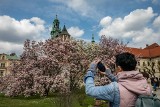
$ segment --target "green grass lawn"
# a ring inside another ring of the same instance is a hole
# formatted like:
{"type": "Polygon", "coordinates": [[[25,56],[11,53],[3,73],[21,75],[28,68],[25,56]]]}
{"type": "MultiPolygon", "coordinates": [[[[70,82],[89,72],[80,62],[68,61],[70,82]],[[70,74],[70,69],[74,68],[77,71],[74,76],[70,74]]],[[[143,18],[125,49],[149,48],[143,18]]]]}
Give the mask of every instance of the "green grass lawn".
{"type": "MultiPolygon", "coordinates": [[[[42,97],[44,98],[36,97],[25,98],[23,97],[16,97],[12,98],[3,96],[5,95],[0,95],[0,107],[58,107],[57,103],[58,104],[59,102],[57,101],[60,101],[55,98],[57,97],[42,97]]],[[[86,96],[85,96],[81,98],[75,97],[71,98],[73,99],[73,107],[89,107],[89,105],[93,105],[94,101],[94,99],[90,97],[86,96]]]]}
{"type": "MultiPolygon", "coordinates": [[[[64,102],[64,99],[59,99],[59,97],[55,96],[43,97],[39,97],[35,96],[26,98],[24,97],[12,97],[14,98],[8,97],[3,96],[5,95],[0,94],[0,107],[60,107],[59,104],[64,102]]],[[[71,100],[72,98],[72,107],[94,107],[91,105],[94,105],[94,98],[89,97],[84,94],[78,94],[80,95],[75,94],[77,95],[72,95],[71,100]]],[[[104,104],[100,107],[106,107],[106,104],[104,104]]]]}
{"type": "Polygon", "coordinates": [[[52,102],[51,98],[47,98],[33,99],[27,99],[15,98],[1,97],[0,98],[0,107],[55,107],[53,103],[52,102]]]}

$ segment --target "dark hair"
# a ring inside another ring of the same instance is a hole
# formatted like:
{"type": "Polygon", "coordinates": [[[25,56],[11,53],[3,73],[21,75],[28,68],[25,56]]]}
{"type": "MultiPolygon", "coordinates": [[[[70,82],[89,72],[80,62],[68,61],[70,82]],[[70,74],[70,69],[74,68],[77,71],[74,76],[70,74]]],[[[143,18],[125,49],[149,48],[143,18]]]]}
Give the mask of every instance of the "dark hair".
{"type": "Polygon", "coordinates": [[[116,66],[120,66],[123,70],[124,71],[128,71],[135,70],[137,62],[134,55],[128,52],[124,52],[124,53],[119,54],[115,56],[116,58],[116,66]]]}

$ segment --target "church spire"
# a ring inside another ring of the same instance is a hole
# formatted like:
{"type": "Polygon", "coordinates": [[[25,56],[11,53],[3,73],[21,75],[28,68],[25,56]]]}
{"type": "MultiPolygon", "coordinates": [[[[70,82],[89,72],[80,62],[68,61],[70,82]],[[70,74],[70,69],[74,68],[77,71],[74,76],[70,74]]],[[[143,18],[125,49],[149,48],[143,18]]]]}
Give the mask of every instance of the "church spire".
{"type": "Polygon", "coordinates": [[[92,41],[91,41],[93,45],[95,43],[94,36],[94,34],[92,34],[92,41]]]}
{"type": "Polygon", "coordinates": [[[62,36],[65,41],[66,38],[70,38],[70,35],[67,30],[65,24],[60,35],[61,36],[62,36]]]}

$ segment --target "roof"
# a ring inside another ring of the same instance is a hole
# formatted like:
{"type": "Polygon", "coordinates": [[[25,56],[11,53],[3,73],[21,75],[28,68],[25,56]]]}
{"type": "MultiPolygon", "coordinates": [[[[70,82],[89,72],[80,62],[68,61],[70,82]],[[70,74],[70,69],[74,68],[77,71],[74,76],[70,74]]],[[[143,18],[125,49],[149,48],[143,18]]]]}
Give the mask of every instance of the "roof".
{"type": "Polygon", "coordinates": [[[139,48],[135,48],[129,47],[126,48],[126,51],[130,52],[136,56],[143,58],[151,58],[160,57],[160,46],[156,43],[154,43],[150,45],[143,49],[139,48]]]}
{"type": "Polygon", "coordinates": [[[70,36],[70,35],[67,30],[65,26],[65,24],[60,35],[66,35],[70,36]]]}
{"type": "Polygon", "coordinates": [[[19,60],[20,58],[14,53],[12,53],[9,55],[6,54],[6,58],[9,60],[19,60]]]}
{"type": "Polygon", "coordinates": [[[6,55],[8,54],[2,53],[0,53],[0,55],[6,55]]]}
{"type": "Polygon", "coordinates": [[[8,55],[6,56],[8,60],[19,60],[19,56],[18,58],[17,55],[12,56],[8,55]]]}
{"type": "Polygon", "coordinates": [[[145,46],[147,47],[143,49],[152,49],[160,46],[156,43],[154,43],[149,46],[145,46]]]}

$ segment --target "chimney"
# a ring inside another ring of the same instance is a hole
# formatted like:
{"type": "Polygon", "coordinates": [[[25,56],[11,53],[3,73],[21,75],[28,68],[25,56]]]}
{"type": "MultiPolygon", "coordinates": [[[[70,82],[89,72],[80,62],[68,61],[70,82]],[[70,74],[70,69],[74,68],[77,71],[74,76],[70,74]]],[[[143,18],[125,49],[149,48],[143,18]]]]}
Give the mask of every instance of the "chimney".
{"type": "Polygon", "coordinates": [[[147,47],[150,45],[146,44],[146,48],[147,47]]]}

